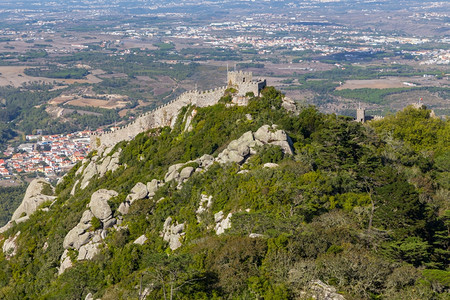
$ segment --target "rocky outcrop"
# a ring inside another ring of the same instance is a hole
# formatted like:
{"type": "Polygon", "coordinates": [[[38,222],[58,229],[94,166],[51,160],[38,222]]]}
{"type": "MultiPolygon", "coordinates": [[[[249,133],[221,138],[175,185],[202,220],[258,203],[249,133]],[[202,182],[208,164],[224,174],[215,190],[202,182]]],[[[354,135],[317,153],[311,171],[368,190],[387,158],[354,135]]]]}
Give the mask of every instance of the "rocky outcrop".
{"type": "MultiPolygon", "coordinates": [[[[122,150],[120,148],[114,153],[110,157],[109,154],[114,147],[110,147],[105,150],[100,152],[99,156],[93,156],[87,166],[79,168],[75,174],[76,176],[81,174],[80,188],[85,189],[89,184],[91,180],[95,176],[103,177],[108,171],[115,172],[119,167],[119,157],[122,150]]],[[[76,191],[75,186],[71,193],[73,195],[76,191]]],[[[83,161],[84,166],[88,161],[83,161]]]]}
{"type": "Polygon", "coordinates": [[[163,227],[163,231],[161,233],[162,238],[163,236],[164,241],[168,242],[171,250],[175,250],[182,246],[180,239],[186,234],[182,231],[186,228],[185,227],[184,223],[180,224],[176,223],[177,224],[172,224],[172,218],[168,217],[165,222],[163,227]]]}
{"type": "Polygon", "coordinates": [[[28,220],[30,215],[34,213],[40,205],[48,201],[53,201],[57,197],[41,194],[45,186],[50,187],[51,190],[54,191],[54,189],[49,182],[42,178],[37,178],[32,181],[29,185],[23,198],[22,202],[13,214],[10,221],[4,226],[0,229],[0,233],[2,233],[9,229],[13,226],[13,222],[20,223],[28,220]]]}
{"type": "Polygon", "coordinates": [[[262,166],[265,168],[275,168],[279,166],[278,164],[274,163],[266,163],[262,166]]]}
{"type": "Polygon", "coordinates": [[[213,203],[212,200],[212,196],[208,196],[202,193],[199,206],[196,212],[197,221],[200,223],[202,220],[203,215],[210,209],[211,209],[213,203]]]}
{"type": "Polygon", "coordinates": [[[148,198],[149,197],[154,197],[156,192],[158,189],[162,184],[162,182],[156,179],[153,179],[153,180],[147,183],[148,198]]]}
{"type": "Polygon", "coordinates": [[[61,264],[59,270],[59,274],[61,274],[68,268],[72,266],[72,263],[70,259],[67,255],[67,250],[70,249],[78,250],[77,260],[91,260],[95,255],[99,253],[99,247],[102,241],[107,236],[107,229],[114,226],[118,221],[112,217],[112,211],[107,201],[113,197],[117,196],[119,194],[112,190],[100,189],[92,194],[90,202],[88,205],[89,209],[83,212],[82,216],[78,224],[68,232],[63,241],[63,247],[65,250],[61,258],[61,264]],[[92,220],[95,216],[101,223],[99,228],[95,230],[92,227],[92,220]]]}
{"type": "Polygon", "coordinates": [[[302,296],[314,299],[321,300],[345,300],[344,296],[338,294],[335,288],[322,282],[321,280],[313,280],[309,285],[307,291],[303,292],[302,296]]]}
{"type": "Polygon", "coordinates": [[[144,235],[142,235],[134,241],[133,244],[143,245],[147,240],[147,237],[144,235]]]}
{"type": "Polygon", "coordinates": [[[189,114],[189,112],[186,113],[184,122],[185,122],[184,132],[185,131],[190,132],[193,128],[191,123],[193,119],[197,113],[197,111],[196,109],[192,109],[192,110],[189,114]]]}
{"type": "Polygon", "coordinates": [[[5,240],[4,244],[3,242],[2,250],[5,255],[6,258],[8,259],[16,255],[17,253],[17,246],[16,241],[19,235],[20,235],[20,231],[13,236],[12,236],[5,240]]]}
{"type": "Polygon", "coordinates": [[[108,155],[112,149],[109,148],[104,151],[103,155],[106,156],[98,167],[98,169],[99,177],[103,177],[108,171],[114,172],[115,171],[119,168],[119,158],[121,150],[122,149],[120,149],[111,156],[108,155]]]}
{"type": "Polygon", "coordinates": [[[185,163],[181,163],[170,166],[164,178],[164,182],[168,182],[174,180],[179,183],[180,187],[182,183],[186,182],[195,172],[199,172],[208,169],[214,162],[214,157],[210,155],[206,154],[195,160],[189,161],[185,163]],[[195,169],[194,166],[198,166],[195,169]]]}
{"type": "Polygon", "coordinates": [[[152,190],[152,195],[154,195],[154,193],[159,186],[159,181],[155,180],[154,181],[147,183],[147,185],[140,182],[139,182],[131,189],[130,194],[128,194],[124,202],[122,202],[119,206],[117,210],[119,212],[123,215],[128,214],[129,209],[131,205],[134,201],[143,199],[147,197],[149,195],[147,186],[149,185],[152,190]]]}
{"type": "Polygon", "coordinates": [[[139,200],[144,198],[147,197],[148,194],[147,185],[140,182],[138,182],[131,190],[130,194],[127,196],[127,200],[131,202],[131,203],[135,201],[135,200],[139,200]]]}
{"type": "Polygon", "coordinates": [[[214,215],[215,223],[216,223],[215,227],[215,231],[217,235],[220,235],[224,233],[226,229],[232,228],[231,227],[231,221],[232,213],[229,213],[226,218],[224,218],[224,214],[222,210],[214,215]]]}
{"type": "Polygon", "coordinates": [[[124,215],[128,214],[130,206],[130,202],[128,201],[124,201],[126,202],[122,202],[119,206],[117,210],[120,214],[124,215]]]}
{"type": "Polygon", "coordinates": [[[261,146],[267,144],[281,147],[284,153],[292,155],[293,153],[292,146],[292,142],[285,132],[282,130],[278,130],[276,125],[268,126],[270,125],[264,125],[257,130],[254,134],[250,131],[243,134],[240,138],[229,143],[226,149],[221,152],[216,159],[217,162],[222,163],[234,163],[243,164],[250,155],[256,154],[256,150],[257,146],[261,146]]]}
{"type": "Polygon", "coordinates": [[[297,107],[294,100],[291,99],[287,97],[284,97],[282,103],[282,107],[289,112],[295,112],[297,111],[297,107]]]}
{"type": "Polygon", "coordinates": [[[53,193],[54,189],[49,182],[42,178],[38,178],[33,180],[29,185],[27,189],[24,197],[22,202],[13,214],[11,220],[13,221],[19,219],[24,214],[28,216],[35,212],[40,205],[47,201],[52,201],[57,197],[41,194],[45,186],[49,186],[53,193]]]}
{"type": "Polygon", "coordinates": [[[80,247],[79,252],[77,258],[77,260],[92,260],[99,252],[100,251],[98,247],[99,247],[100,243],[95,243],[92,241],[90,241],[90,242],[80,247]]]}
{"type": "Polygon", "coordinates": [[[223,164],[228,163],[235,163],[242,164],[250,154],[255,154],[256,152],[255,147],[263,144],[255,140],[252,132],[248,131],[242,135],[239,139],[230,142],[226,149],[221,152],[216,159],[216,161],[223,164]]]}
{"type": "Polygon", "coordinates": [[[67,249],[65,249],[60,259],[60,266],[58,269],[58,275],[59,275],[63,274],[66,269],[71,268],[73,264],[68,254],[69,253],[67,249]]]}
{"type": "Polygon", "coordinates": [[[292,142],[284,130],[277,130],[277,125],[268,126],[268,125],[264,125],[258,129],[254,134],[255,139],[265,144],[280,146],[285,154],[293,154],[292,146],[292,142]]]}
{"type": "Polygon", "coordinates": [[[110,207],[107,201],[113,197],[117,196],[119,194],[112,190],[101,189],[97,191],[92,194],[90,203],[88,205],[94,216],[103,222],[107,220],[112,216],[112,212],[110,207]]]}
{"type": "Polygon", "coordinates": [[[93,234],[93,233],[87,230],[91,227],[91,220],[93,216],[94,216],[90,210],[86,210],[83,214],[81,219],[77,225],[72,229],[68,233],[64,239],[63,244],[64,249],[73,248],[78,249],[89,241],[93,234]]]}
{"type": "Polygon", "coordinates": [[[98,174],[96,162],[93,159],[86,167],[83,172],[82,175],[81,185],[80,187],[81,189],[85,189],[93,177],[98,174]]]}

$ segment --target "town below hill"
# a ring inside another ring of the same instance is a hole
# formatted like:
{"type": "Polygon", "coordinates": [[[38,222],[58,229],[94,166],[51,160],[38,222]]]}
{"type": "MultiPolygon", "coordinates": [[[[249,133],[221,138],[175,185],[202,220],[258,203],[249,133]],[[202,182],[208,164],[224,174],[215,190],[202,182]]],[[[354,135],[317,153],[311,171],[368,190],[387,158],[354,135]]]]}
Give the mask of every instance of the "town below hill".
{"type": "MultiPolygon", "coordinates": [[[[74,133],[55,135],[27,135],[26,139],[28,143],[21,144],[15,148],[10,147],[3,152],[4,158],[0,160],[0,180],[15,180],[22,175],[33,174],[36,176],[44,176],[54,179],[62,175],[79,161],[85,160],[90,148],[90,139],[91,131],[82,131],[74,133]]],[[[0,182],[1,187],[2,181],[0,182]]]]}

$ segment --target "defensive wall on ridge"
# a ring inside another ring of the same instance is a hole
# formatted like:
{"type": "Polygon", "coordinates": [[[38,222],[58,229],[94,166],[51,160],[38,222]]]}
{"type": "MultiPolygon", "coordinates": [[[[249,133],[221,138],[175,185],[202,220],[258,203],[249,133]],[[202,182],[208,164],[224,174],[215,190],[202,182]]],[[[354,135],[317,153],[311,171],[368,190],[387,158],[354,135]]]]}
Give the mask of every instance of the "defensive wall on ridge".
{"type": "Polygon", "coordinates": [[[216,104],[224,94],[227,87],[233,87],[238,90],[238,94],[243,96],[248,92],[253,92],[255,96],[259,96],[260,90],[266,86],[266,80],[252,81],[252,73],[238,72],[228,72],[228,86],[204,91],[200,91],[194,90],[186,92],[181,95],[176,99],[142,115],[137,118],[132,122],[113,131],[107,132],[100,134],[92,134],[90,140],[91,150],[95,150],[102,146],[109,147],[114,145],[119,142],[132,140],[135,136],[142,132],[155,128],[174,125],[179,112],[182,107],[189,105],[194,105],[198,107],[204,107],[216,104]]]}

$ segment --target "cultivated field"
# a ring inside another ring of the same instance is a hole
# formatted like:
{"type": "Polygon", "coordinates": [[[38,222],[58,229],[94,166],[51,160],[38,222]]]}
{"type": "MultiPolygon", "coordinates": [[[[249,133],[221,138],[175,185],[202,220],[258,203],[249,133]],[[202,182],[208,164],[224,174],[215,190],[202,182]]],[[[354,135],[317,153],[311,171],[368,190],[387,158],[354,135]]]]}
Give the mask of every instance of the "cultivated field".
{"type": "Polygon", "coordinates": [[[49,101],[49,104],[54,105],[66,104],[75,106],[84,107],[88,106],[97,107],[108,109],[117,109],[115,108],[122,109],[127,105],[128,101],[126,96],[118,95],[99,95],[102,99],[86,97],[82,97],[72,94],[67,95],[62,95],[53,99],[49,101]]]}
{"type": "Polygon", "coordinates": [[[0,66],[0,86],[6,86],[10,85],[16,87],[20,87],[23,83],[35,82],[39,81],[49,83],[57,82],[65,84],[84,83],[98,83],[102,81],[95,76],[91,74],[88,75],[86,79],[58,79],[39,77],[34,77],[24,74],[24,70],[30,67],[24,66],[0,66]]]}
{"type": "Polygon", "coordinates": [[[404,82],[411,82],[409,78],[392,77],[392,78],[381,79],[363,80],[347,80],[344,84],[337,88],[337,90],[350,89],[358,89],[365,88],[378,89],[393,88],[397,88],[408,87],[404,82]]]}
{"type": "Polygon", "coordinates": [[[424,77],[417,76],[413,77],[390,77],[378,79],[364,80],[348,80],[336,90],[351,89],[371,88],[374,89],[397,88],[411,87],[412,86],[405,83],[409,83],[420,86],[444,86],[449,84],[448,79],[444,78],[439,80],[433,77],[424,77]]]}
{"type": "Polygon", "coordinates": [[[105,100],[88,98],[80,98],[70,101],[68,101],[67,104],[75,106],[83,107],[88,106],[98,107],[108,109],[114,109],[118,108],[119,109],[123,108],[127,105],[127,101],[113,100],[108,100],[110,101],[105,100]]]}

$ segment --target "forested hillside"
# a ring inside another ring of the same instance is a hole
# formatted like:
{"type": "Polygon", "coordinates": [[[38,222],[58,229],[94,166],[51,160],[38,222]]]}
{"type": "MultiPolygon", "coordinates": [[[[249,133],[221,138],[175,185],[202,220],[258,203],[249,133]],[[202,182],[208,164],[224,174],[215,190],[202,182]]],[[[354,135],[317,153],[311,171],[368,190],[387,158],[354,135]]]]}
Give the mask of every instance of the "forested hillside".
{"type": "Polygon", "coordinates": [[[97,299],[309,299],[321,289],[329,289],[337,299],[448,299],[450,288],[449,250],[450,210],[450,128],[449,122],[431,117],[430,110],[410,107],[382,120],[361,125],[350,118],[323,114],[311,106],[299,108],[298,113],[291,113],[282,108],[282,94],[272,88],[266,88],[260,98],[250,99],[248,106],[229,106],[221,104],[203,108],[187,107],[181,111],[175,127],[156,129],[140,134],[133,141],[120,143],[113,148],[92,153],[87,161],[74,167],[56,187],[56,200],[52,204],[46,202],[27,220],[2,233],[2,241],[14,239],[15,247],[0,256],[0,299],[85,299],[89,293],[97,299]],[[73,229],[82,227],[82,236],[90,236],[83,243],[99,247],[91,258],[79,258],[84,247],[68,241],[73,229]],[[108,194],[106,218],[98,217],[94,205],[98,193],[108,194]],[[259,137],[264,130],[270,138],[259,137]]]}

